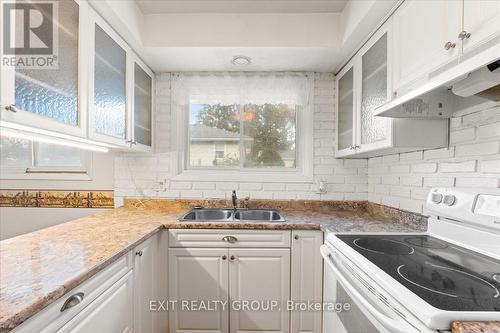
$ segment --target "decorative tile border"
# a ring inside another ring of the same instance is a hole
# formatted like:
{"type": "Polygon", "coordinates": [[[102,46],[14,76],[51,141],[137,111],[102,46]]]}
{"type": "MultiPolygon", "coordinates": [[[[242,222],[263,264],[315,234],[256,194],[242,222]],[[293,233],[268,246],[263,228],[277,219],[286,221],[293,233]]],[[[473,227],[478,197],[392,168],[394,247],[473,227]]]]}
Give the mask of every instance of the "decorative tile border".
{"type": "Polygon", "coordinates": [[[51,190],[0,190],[0,207],[18,207],[63,208],[114,208],[114,195],[113,191],[73,191],[51,190]]]}

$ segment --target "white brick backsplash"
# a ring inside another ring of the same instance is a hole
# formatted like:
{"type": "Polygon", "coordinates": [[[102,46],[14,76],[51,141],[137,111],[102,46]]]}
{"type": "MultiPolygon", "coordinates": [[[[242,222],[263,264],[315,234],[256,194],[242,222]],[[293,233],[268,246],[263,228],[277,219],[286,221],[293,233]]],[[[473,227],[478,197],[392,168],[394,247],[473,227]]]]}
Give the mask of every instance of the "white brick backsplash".
{"type": "Polygon", "coordinates": [[[451,147],[447,148],[433,149],[424,151],[424,160],[443,159],[452,158],[454,155],[454,147],[451,147]]]}
{"type": "Polygon", "coordinates": [[[385,176],[382,176],[382,184],[397,185],[399,184],[399,180],[400,180],[399,176],[389,175],[385,176]]]}
{"type": "Polygon", "coordinates": [[[262,190],[262,184],[260,183],[240,183],[240,190],[246,190],[250,191],[255,190],[253,191],[262,190]]]}
{"type": "Polygon", "coordinates": [[[500,139],[500,106],[497,105],[489,109],[454,117],[450,119],[451,135],[450,147],[407,153],[399,154],[399,162],[396,158],[397,154],[386,157],[377,157],[368,159],[368,197],[370,201],[380,203],[398,208],[421,213],[430,187],[451,187],[455,186],[472,187],[500,187],[500,181],[500,139]],[[394,176],[399,176],[399,184],[386,185],[394,176]],[[389,170],[383,169],[385,160],[389,166],[389,170]],[[408,199],[408,189],[410,194],[408,199]]]}
{"type": "Polygon", "coordinates": [[[216,186],[216,184],[214,183],[203,182],[201,183],[193,183],[192,185],[192,189],[197,190],[215,190],[216,186]]]}
{"type": "Polygon", "coordinates": [[[456,147],[456,157],[467,156],[478,156],[495,154],[499,154],[499,141],[493,141],[489,142],[485,142],[473,144],[464,145],[456,147]]]}
{"type": "Polygon", "coordinates": [[[175,181],[177,182],[171,182],[170,185],[170,189],[188,190],[191,189],[192,185],[192,183],[188,182],[179,182],[175,181]]]}
{"type": "Polygon", "coordinates": [[[400,183],[401,185],[418,187],[423,185],[423,177],[421,176],[402,176],[400,179],[400,183]]]}
{"type": "Polygon", "coordinates": [[[239,185],[238,183],[230,182],[217,182],[216,186],[217,190],[226,191],[238,190],[239,189],[239,185]]]}
{"type": "Polygon", "coordinates": [[[467,128],[455,131],[451,131],[450,136],[450,143],[456,143],[461,142],[470,141],[474,140],[475,136],[475,128],[473,127],[471,128],[467,128]]]}
{"type": "Polygon", "coordinates": [[[174,181],[170,168],[176,153],[175,142],[171,142],[170,77],[169,73],[157,74],[155,129],[155,154],[120,154],[115,159],[115,197],[201,198],[229,198],[231,189],[238,189],[240,197],[248,195],[254,199],[366,200],[420,213],[428,191],[432,186],[499,186],[500,160],[500,105],[467,114],[458,115],[450,119],[451,137],[450,147],[390,155],[366,159],[334,159],[335,135],[335,89],[333,73],[314,73],[314,93],[311,111],[314,115],[313,128],[313,180],[306,183],[281,183],[268,179],[249,181],[242,178],[242,182],[210,181],[174,181]],[[328,190],[326,194],[317,194],[317,180],[326,181],[328,190]],[[157,192],[152,189],[158,181],[166,179],[167,190],[157,192]]]}
{"type": "Polygon", "coordinates": [[[402,164],[402,165],[397,164],[395,165],[391,165],[390,168],[391,173],[399,173],[406,174],[410,173],[410,165],[406,165],[402,164]]]}
{"type": "Polygon", "coordinates": [[[286,187],[286,185],[281,183],[267,183],[263,184],[263,190],[266,191],[285,191],[286,187]]]}
{"type": "Polygon", "coordinates": [[[422,160],[423,156],[423,152],[422,151],[418,151],[416,152],[404,153],[400,154],[400,161],[409,161],[422,160]]]}
{"type": "Polygon", "coordinates": [[[411,170],[412,173],[433,173],[437,171],[437,163],[420,163],[412,165],[411,170]]]}
{"type": "Polygon", "coordinates": [[[498,123],[494,123],[481,126],[478,127],[478,138],[481,139],[485,139],[497,137],[500,137],[500,122],[496,122],[498,123]]]}
{"type": "Polygon", "coordinates": [[[286,191],[291,192],[300,192],[309,191],[311,186],[312,185],[306,184],[287,184],[286,187],[286,191]]]}
{"type": "Polygon", "coordinates": [[[476,170],[476,160],[471,160],[473,161],[455,162],[446,162],[440,163],[439,168],[440,171],[446,173],[451,172],[455,173],[460,172],[475,172],[476,170]]]}
{"type": "Polygon", "coordinates": [[[472,177],[471,178],[459,177],[456,181],[456,186],[459,187],[498,187],[500,186],[499,181],[500,179],[497,177],[486,178],[472,177]]]}
{"type": "Polygon", "coordinates": [[[490,160],[488,161],[480,161],[479,164],[479,171],[482,173],[500,173],[500,160],[490,160]]]}

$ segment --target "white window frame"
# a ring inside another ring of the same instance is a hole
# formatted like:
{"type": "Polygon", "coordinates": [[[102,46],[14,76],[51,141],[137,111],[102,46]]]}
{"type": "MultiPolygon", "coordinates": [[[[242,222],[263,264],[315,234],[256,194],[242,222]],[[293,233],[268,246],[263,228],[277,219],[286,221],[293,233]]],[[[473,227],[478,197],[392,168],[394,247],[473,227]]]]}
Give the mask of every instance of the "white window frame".
{"type": "MultiPolygon", "coordinates": [[[[0,180],[93,180],[92,156],[91,152],[80,150],[82,165],[80,168],[76,167],[58,167],[54,166],[46,167],[30,166],[32,167],[16,166],[10,166],[8,167],[0,166],[0,180]]],[[[34,146],[38,142],[31,142],[32,156],[32,165],[35,160],[34,146]]]]}
{"type": "Polygon", "coordinates": [[[171,120],[174,125],[171,134],[171,139],[176,149],[171,167],[174,175],[171,181],[229,181],[238,182],[243,180],[247,182],[277,182],[296,183],[313,182],[313,128],[314,108],[312,104],[312,96],[314,96],[314,89],[312,83],[310,86],[308,104],[297,106],[296,121],[296,168],[244,168],[238,169],[218,167],[219,168],[191,168],[187,165],[189,150],[188,133],[189,135],[189,110],[175,110],[172,104],[171,120]]]}

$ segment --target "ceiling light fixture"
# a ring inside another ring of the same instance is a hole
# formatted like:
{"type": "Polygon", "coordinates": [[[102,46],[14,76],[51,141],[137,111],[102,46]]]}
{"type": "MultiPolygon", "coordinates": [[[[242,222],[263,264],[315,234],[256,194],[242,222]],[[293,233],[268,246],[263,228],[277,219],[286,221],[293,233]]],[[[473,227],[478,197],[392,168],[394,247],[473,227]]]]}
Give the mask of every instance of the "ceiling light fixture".
{"type": "Polygon", "coordinates": [[[232,64],[235,65],[243,65],[241,66],[250,65],[251,63],[251,58],[246,56],[234,56],[232,60],[232,64]]]}

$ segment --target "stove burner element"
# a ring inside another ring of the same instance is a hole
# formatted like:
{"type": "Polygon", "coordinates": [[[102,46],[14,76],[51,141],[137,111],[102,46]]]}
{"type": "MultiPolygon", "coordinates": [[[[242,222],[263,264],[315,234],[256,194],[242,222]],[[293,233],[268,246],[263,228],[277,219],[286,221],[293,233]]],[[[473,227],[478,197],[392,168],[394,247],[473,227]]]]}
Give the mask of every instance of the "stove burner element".
{"type": "Polygon", "coordinates": [[[380,238],[381,239],[373,238],[356,238],[353,242],[356,246],[360,248],[368,251],[377,253],[381,254],[398,255],[406,255],[413,254],[414,250],[412,247],[400,242],[388,239],[380,238]]]}
{"type": "Polygon", "coordinates": [[[434,238],[424,237],[420,237],[416,236],[418,237],[410,237],[405,239],[405,243],[406,242],[412,245],[424,248],[437,249],[444,249],[448,247],[449,246],[445,243],[440,241],[434,238]]]}
{"type": "Polygon", "coordinates": [[[412,267],[405,265],[400,265],[397,269],[398,274],[404,279],[414,285],[432,292],[451,297],[458,298],[465,298],[473,300],[482,299],[492,297],[497,299],[500,295],[500,291],[494,285],[480,277],[469,273],[452,268],[440,266],[435,264],[425,263],[425,264],[412,267]]]}
{"type": "Polygon", "coordinates": [[[493,276],[492,276],[494,280],[500,283],[500,273],[495,273],[497,274],[493,274],[493,276]]]}

